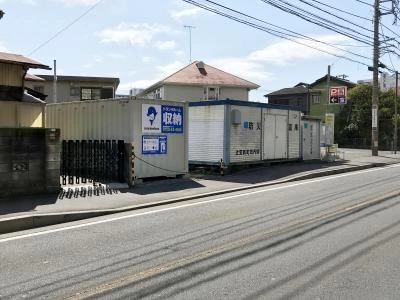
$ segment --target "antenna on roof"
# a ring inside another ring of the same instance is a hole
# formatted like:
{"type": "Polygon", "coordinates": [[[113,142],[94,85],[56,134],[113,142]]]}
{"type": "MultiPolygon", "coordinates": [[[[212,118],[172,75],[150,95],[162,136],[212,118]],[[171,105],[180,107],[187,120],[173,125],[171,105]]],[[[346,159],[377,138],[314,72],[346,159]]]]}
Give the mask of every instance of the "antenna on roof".
{"type": "Polygon", "coordinates": [[[191,54],[191,32],[192,28],[196,28],[194,26],[186,25],[184,25],[184,28],[188,29],[189,33],[189,63],[193,62],[192,61],[191,54]]]}

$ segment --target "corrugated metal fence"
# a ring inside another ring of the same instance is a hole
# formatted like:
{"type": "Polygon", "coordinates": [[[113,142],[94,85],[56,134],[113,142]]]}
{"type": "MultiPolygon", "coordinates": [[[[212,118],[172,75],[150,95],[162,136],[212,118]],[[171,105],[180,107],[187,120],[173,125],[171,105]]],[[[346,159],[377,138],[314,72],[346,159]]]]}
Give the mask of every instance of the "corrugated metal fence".
{"type": "Polygon", "coordinates": [[[75,184],[91,182],[108,181],[115,181],[124,182],[124,151],[124,140],[62,140],[61,163],[61,176],[63,185],[70,184],[75,184]]]}

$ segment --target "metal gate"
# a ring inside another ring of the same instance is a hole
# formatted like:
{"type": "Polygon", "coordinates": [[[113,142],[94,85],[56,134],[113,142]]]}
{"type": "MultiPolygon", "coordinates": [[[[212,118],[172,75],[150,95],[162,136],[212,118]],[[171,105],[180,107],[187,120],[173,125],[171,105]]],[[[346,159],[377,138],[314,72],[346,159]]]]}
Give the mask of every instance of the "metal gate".
{"type": "Polygon", "coordinates": [[[125,159],[124,154],[125,152],[123,140],[62,140],[61,163],[61,168],[60,172],[62,181],[62,185],[71,184],[75,184],[91,182],[110,181],[115,181],[124,182],[124,165],[125,159]]]}

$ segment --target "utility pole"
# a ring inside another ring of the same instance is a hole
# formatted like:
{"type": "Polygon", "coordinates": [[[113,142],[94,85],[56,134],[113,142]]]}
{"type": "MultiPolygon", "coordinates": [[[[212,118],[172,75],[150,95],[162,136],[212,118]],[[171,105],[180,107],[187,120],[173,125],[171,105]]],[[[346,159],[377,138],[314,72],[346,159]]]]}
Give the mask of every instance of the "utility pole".
{"type": "Polygon", "coordinates": [[[191,41],[191,32],[192,28],[196,28],[194,26],[186,25],[184,25],[184,28],[188,29],[189,33],[189,63],[191,63],[192,62],[191,53],[192,52],[191,47],[192,42],[191,41]]]}
{"type": "Polygon", "coordinates": [[[378,156],[379,140],[378,102],[379,98],[379,84],[378,79],[379,57],[379,33],[380,11],[379,7],[380,3],[380,0],[375,0],[374,7],[374,37],[373,42],[374,40],[373,53],[373,80],[372,103],[372,123],[371,144],[372,156],[378,156]]]}
{"type": "Polygon", "coordinates": [[[396,71],[395,74],[396,78],[395,87],[395,115],[394,132],[394,152],[396,155],[397,151],[397,129],[398,131],[397,125],[398,119],[397,114],[397,110],[398,92],[398,71],[396,71]]]}

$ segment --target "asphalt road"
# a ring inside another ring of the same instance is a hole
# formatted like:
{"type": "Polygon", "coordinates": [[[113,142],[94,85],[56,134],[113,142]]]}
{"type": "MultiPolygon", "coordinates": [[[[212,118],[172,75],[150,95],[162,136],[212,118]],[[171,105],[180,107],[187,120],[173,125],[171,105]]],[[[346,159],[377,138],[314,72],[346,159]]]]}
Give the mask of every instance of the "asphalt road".
{"type": "Polygon", "coordinates": [[[400,261],[397,256],[400,251],[400,165],[279,185],[132,212],[0,236],[0,299],[70,298],[75,299],[90,298],[95,299],[138,298],[157,299],[393,299],[400,298],[400,261]]]}

